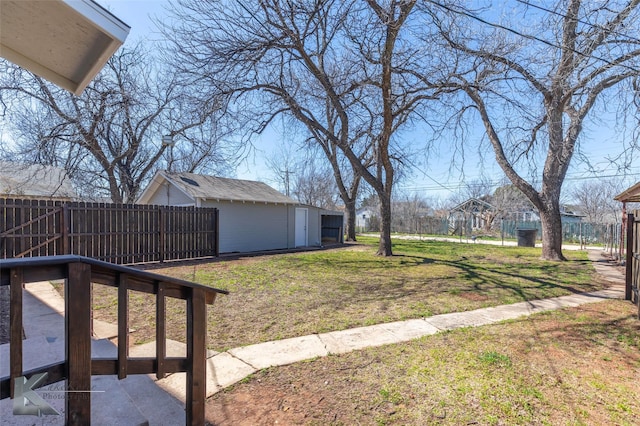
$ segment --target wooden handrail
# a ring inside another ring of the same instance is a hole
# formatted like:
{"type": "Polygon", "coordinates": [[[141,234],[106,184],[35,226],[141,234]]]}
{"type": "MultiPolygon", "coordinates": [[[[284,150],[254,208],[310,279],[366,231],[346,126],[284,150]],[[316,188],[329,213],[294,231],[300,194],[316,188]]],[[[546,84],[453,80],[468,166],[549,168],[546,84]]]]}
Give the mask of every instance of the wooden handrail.
{"type": "MultiPolygon", "coordinates": [[[[117,375],[120,380],[131,374],[155,374],[161,379],[166,373],[187,372],[186,425],[204,424],[204,406],[206,394],[206,304],[213,304],[217,294],[229,294],[225,291],[182,280],[79,256],[58,256],[0,260],[0,286],[10,285],[11,308],[10,319],[10,377],[0,379],[0,398],[13,397],[14,381],[20,377],[44,372],[48,373],[47,379],[40,387],[66,378],[68,390],[89,391],[92,375],[117,375]],[[65,300],[65,362],[44,366],[25,372],[22,367],[22,289],[25,282],[66,279],[65,300]],[[117,359],[91,359],[91,283],[118,287],[118,346],[117,359]],[[128,359],[128,290],[156,294],[156,357],[128,359]],[[166,358],[166,332],[165,297],[187,300],[187,356],[180,358],[166,358]]],[[[86,398],[66,398],[66,424],[89,424],[91,419],[90,392],[86,398]]]]}

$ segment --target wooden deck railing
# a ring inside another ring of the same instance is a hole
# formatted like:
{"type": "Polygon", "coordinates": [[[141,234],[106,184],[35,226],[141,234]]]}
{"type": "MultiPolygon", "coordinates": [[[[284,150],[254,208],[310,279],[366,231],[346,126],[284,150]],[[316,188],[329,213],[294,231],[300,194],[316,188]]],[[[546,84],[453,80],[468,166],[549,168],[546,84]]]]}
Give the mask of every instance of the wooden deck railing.
{"type": "Polygon", "coordinates": [[[640,319],[640,209],[627,215],[627,236],[626,259],[626,272],[625,299],[631,301],[638,306],[638,319],[640,319]]]}
{"type": "Polygon", "coordinates": [[[48,377],[39,387],[67,379],[67,390],[74,391],[73,395],[86,390],[85,397],[66,398],[66,425],[81,425],[90,424],[91,418],[90,388],[92,375],[117,375],[120,380],[131,374],[155,374],[160,379],[168,373],[187,372],[186,401],[186,425],[203,425],[204,420],[206,389],[206,304],[213,304],[217,294],[228,294],[228,292],[164,276],[78,256],[55,256],[0,261],[0,286],[10,285],[10,376],[0,380],[0,399],[13,397],[14,382],[18,378],[46,372],[48,377]],[[65,336],[66,356],[63,362],[23,371],[22,348],[22,327],[23,323],[22,298],[24,282],[66,279],[65,294],[65,336]],[[118,338],[117,357],[113,359],[91,359],[91,282],[118,288],[118,338]],[[156,295],[156,356],[152,358],[128,358],[128,289],[156,295]],[[187,350],[186,357],[170,358],[166,356],[166,328],[165,305],[167,297],[186,300],[187,350]]]}

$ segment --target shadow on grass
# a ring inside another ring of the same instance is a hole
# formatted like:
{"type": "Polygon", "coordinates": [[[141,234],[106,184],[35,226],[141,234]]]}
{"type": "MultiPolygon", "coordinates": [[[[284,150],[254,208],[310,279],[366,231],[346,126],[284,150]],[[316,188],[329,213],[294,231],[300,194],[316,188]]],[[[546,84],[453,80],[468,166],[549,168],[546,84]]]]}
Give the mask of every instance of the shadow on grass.
{"type": "MultiPolygon", "coordinates": [[[[573,294],[583,293],[601,288],[594,284],[587,284],[582,287],[577,287],[563,283],[562,276],[571,273],[568,271],[560,273],[558,264],[553,263],[545,264],[533,264],[501,265],[501,267],[492,269],[476,264],[469,263],[465,261],[440,261],[439,263],[445,264],[462,272],[462,279],[473,284],[473,290],[480,293],[496,288],[507,290],[518,297],[523,301],[544,297],[544,295],[536,294],[527,294],[525,290],[561,290],[573,294]]],[[[588,261],[576,260],[570,262],[587,268],[588,261]]]]}
{"type": "MultiPolygon", "coordinates": [[[[633,312],[635,308],[632,304],[619,300],[604,303],[590,304],[551,313],[532,316],[522,320],[530,325],[534,332],[533,336],[522,336],[518,339],[534,338],[535,344],[561,347],[566,354],[567,359],[583,359],[588,348],[594,348],[588,352],[605,352],[604,358],[594,358],[594,362],[607,361],[606,354],[610,352],[619,356],[623,363],[632,368],[640,368],[640,324],[635,317],[633,312]],[[550,315],[553,321],[548,320],[550,315]]],[[[547,361],[550,369],[554,369],[558,361],[547,355],[547,361]]]]}
{"type": "Polygon", "coordinates": [[[333,256],[331,257],[293,257],[286,260],[287,264],[291,267],[299,269],[328,267],[346,272],[351,271],[373,271],[424,265],[435,263],[437,260],[427,256],[398,254],[388,257],[378,257],[372,254],[370,259],[359,257],[350,258],[333,256]]]}

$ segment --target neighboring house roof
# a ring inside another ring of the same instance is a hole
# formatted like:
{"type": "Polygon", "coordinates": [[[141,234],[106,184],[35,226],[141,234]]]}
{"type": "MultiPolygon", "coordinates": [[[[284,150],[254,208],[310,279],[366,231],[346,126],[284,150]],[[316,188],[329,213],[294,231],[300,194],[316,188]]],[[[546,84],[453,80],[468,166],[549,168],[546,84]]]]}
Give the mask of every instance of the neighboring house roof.
{"type": "Polygon", "coordinates": [[[300,204],[294,200],[286,196],[262,182],[218,177],[189,173],[172,173],[160,170],[154,177],[149,185],[138,198],[138,202],[143,203],[147,202],[164,181],[168,181],[194,200],[199,199],[222,201],[235,201],[286,204],[300,204]]]}
{"type": "Polygon", "coordinates": [[[581,218],[586,216],[581,210],[579,206],[567,205],[562,205],[560,206],[561,214],[562,216],[571,217],[576,217],[581,218]]]}
{"type": "Polygon", "coordinates": [[[619,201],[624,203],[633,202],[640,202],[640,181],[632,186],[621,193],[614,197],[614,200],[619,201]]]}
{"type": "MultiPolygon", "coordinates": [[[[459,212],[467,212],[482,213],[495,210],[494,206],[487,202],[476,198],[471,198],[450,209],[450,213],[459,212]]],[[[561,208],[561,216],[581,218],[586,216],[580,212],[576,206],[562,205],[561,208]]],[[[510,211],[507,213],[534,213],[537,215],[537,209],[532,207],[530,208],[510,211]]]]}
{"type": "Polygon", "coordinates": [[[12,162],[0,161],[0,196],[9,197],[75,199],[77,195],[65,170],[53,166],[35,165],[26,165],[12,162]]]}
{"type": "Polygon", "coordinates": [[[477,211],[478,208],[482,210],[492,210],[493,206],[489,203],[479,199],[475,198],[470,198],[464,202],[459,204],[451,209],[452,212],[457,211],[467,212],[470,211],[477,211]]]}
{"type": "Polygon", "coordinates": [[[116,51],[124,42],[131,28],[92,0],[56,0],[42,1],[2,0],[0,17],[0,55],[12,62],[76,94],[80,94],[116,51]]]}

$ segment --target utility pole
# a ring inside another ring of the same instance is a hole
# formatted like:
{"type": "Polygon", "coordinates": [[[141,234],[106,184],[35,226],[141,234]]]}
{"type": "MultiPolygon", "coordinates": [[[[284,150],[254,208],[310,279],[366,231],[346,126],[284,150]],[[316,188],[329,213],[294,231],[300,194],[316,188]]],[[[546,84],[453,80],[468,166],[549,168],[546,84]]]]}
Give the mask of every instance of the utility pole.
{"type": "Polygon", "coordinates": [[[287,168],[284,170],[280,170],[281,173],[284,173],[285,177],[285,189],[286,193],[285,194],[286,196],[290,196],[290,181],[289,176],[290,174],[294,174],[295,172],[290,171],[287,166],[287,168]]]}

